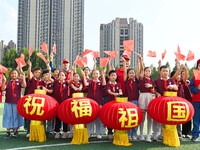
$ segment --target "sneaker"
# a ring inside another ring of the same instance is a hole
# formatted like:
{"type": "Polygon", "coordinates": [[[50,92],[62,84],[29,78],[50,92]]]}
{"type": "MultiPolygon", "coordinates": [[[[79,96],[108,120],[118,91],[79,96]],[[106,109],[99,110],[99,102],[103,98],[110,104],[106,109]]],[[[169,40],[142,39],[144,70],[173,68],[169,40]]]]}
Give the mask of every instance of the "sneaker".
{"type": "Polygon", "coordinates": [[[30,137],[30,133],[27,133],[26,136],[28,139],[30,137]]]}
{"type": "Polygon", "coordinates": [[[65,139],[67,138],[67,133],[65,132],[63,132],[62,138],[65,139]]]}
{"type": "Polygon", "coordinates": [[[11,133],[9,132],[8,131],[4,137],[5,138],[10,138],[11,137],[11,133]]]}
{"type": "Polygon", "coordinates": [[[97,134],[97,139],[101,139],[103,137],[99,134],[97,134]]]}
{"type": "Polygon", "coordinates": [[[158,136],[154,135],[153,138],[154,141],[158,141],[158,136]]]}
{"type": "Polygon", "coordinates": [[[130,139],[128,140],[132,140],[131,136],[127,137],[130,139]]]}
{"type": "Polygon", "coordinates": [[[189,135],[185,135],[185,138],[191,138],[191,136],[189,135]]]}
{"type": "Polygon", "coordinates": [[[113,135],[111,134],[108,135],[108,140],[112,140],[113,139],[113,135]]]}
{"type": "Polygon", "coordinates": [[[144,135],[140,135],[140,139],[139,137],[140,141],[144,141],[145,140],[144,135]]]}
{"type": "Polygon", "coordinates": [[[151,137],[152,136],[148,135],[146,137],[146,141],[148,142],[152,142],[151,137]]]}
{"type": "Polygon", "coordinates": [[[135,141],[137,140],[137,137],[136,136],[132,136],[132,140],[135,141]]]}
{"type": "Polygon", "coordinates": [[[15,131],[13,137],[18,137],[18,131],[15,131]]]}
{"type": "Polygon", "coordinates": [[[60,133],[58,132],[56,132],[55,137],[56,139],[60,138],[60,133]]]}
{"type": "Polygon", "coordinates": [[[198,138],[193,138],[190,140],[194,142],[198,141],[198,138]]]}

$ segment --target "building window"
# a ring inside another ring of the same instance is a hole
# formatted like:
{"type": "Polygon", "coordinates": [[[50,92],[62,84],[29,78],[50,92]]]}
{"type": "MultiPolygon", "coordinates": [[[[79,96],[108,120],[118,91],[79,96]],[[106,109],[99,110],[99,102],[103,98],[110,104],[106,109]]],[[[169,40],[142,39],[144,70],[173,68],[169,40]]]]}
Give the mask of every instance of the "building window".
{"type": "Polygon", "coordinates": [[[121,35],[125,34],[124,33],[124,29],[121,29],[120,32],[121,35]]]}
{"type": "Polygon", "coordinates": [[[125,29],[125,35],[128,35],[128,29],[125,29]]]}

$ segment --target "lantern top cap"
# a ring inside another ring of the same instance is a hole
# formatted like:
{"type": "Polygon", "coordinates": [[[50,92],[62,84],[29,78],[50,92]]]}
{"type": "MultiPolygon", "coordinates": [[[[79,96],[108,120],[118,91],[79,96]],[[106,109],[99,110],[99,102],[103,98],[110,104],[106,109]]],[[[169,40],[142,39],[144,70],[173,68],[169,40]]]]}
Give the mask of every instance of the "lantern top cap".
{"type": "Polygon", "coordinates": [[[36,89],[34,91],[35,94],[42,94],[46,95],[46,90],[36,89]]]}
{"type": "Polygon", "coordinates": [[[164,96],[177,96],[177,92],[167,91],[165,91],[164,94],[164,96]]]}
{"type": "Polygon", "coordinates": [[[128,100],[128,98],[126,97],[116,97],[115,101],[116,99],[116,102],[127,102],[128,100]]]}
{"type": "Polygon", "coordinates": [[[72,96],[74,98],[84,97],[84,93],[73,93],[72,96]]]}

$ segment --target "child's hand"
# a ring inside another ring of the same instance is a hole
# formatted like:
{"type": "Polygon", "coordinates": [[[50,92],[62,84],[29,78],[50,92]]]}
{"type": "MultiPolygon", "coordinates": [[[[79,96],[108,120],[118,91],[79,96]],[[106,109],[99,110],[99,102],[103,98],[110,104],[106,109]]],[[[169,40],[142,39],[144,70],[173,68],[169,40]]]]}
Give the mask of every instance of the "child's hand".
{"type": "Polygon", "coordinates": [[[53,53],[51,51],[50,57],[50,61],[54,60],[53,59],[53,53]]]}
{"type": "Polygon", "coordinates": [[[152,84],[146,83],[145,86],[147,88],[152,88],[153,87],[152,84]]]}
{"type": "Polygon", "coordinates": [[[30,60],[27,61],[29,62],[27,62],[29,66],[32,66],[32,64],[30,60]]]}
{"type": "Polygon", "coordinates": [[[121,61],[124,62],[126,61],[124,57],[121,57],[121,61]]]}
{"type": "Polygon", "coordinates": [[[6,78],[3,74],[2,81],[5,82],[6,82],[6,78]]]}

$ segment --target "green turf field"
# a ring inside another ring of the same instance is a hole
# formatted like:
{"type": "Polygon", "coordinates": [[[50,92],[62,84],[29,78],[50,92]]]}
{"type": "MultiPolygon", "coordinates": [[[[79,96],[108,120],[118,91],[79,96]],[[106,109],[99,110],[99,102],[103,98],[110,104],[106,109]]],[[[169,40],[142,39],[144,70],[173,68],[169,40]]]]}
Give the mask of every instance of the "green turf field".
{"type": "Polygon", "coordinates": [[[196,142],[196,143],[192,142],[188,139],[181,142],[181,146],[179,148],[169,147],[162,144],[162,141],[149,143],[145,142],[138,141],[134,141],[132,146],[126,147],[122,147],[113,145],[111,141],[108,141],[106,137],[105,137],[100,140],[96,140],[96,138],[94,138],[90,139],[90,143],[85,145],[71,145],[70,143],[71,139],[54,139],[54,136],[52,135],[48,138],[46,142],[41,143],[35,142],[29,142],[27,137],[26,139],[25,134],[26,133],[22,131],[18,133],[20,134],[17,138],[11,137],[8,139],[4,139],[5,132],[6,130],[2,128],[2,121],[3,107],[3,103],[0,103],[0,150],[7,149],[14,150],[21,149],[25,150],[29,149],[36,150],[61,150],[65,149],[70,150],[103,150],[101,149],[108,150],[200,150],[200,142],[196,142]]]}

